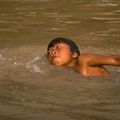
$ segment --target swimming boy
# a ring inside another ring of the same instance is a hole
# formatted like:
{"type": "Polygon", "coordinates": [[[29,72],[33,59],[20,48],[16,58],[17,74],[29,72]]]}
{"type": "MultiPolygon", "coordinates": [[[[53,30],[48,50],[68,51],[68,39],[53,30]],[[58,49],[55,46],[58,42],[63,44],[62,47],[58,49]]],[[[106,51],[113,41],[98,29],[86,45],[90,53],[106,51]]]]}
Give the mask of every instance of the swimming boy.
{"type": "Polygon", "coordinates": [[[111,74],[102,66],[107,65],[120,66],[120,55],[109,56],[105,56],[94,54],[88,53],[84,54],[80,54],[79,48],[77,46],[73,41],[66,38],[55,38],[57,39],[53,39],[48,45],[47,54],[49,62],[54,65],[68,67],[66,68],[71,68],[79,73],[84,76],[107,76],[111,74]]]}

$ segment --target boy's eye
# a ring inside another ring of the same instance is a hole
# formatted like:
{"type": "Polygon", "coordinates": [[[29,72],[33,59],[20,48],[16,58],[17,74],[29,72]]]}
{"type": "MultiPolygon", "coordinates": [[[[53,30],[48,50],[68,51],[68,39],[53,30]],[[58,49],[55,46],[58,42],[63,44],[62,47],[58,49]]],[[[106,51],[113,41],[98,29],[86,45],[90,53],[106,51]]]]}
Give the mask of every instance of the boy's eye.
{"type": "Polygon", "coordinates": [[[62,47],[60,46],[56,46],[57,49],[60,49],[62,47]]]}

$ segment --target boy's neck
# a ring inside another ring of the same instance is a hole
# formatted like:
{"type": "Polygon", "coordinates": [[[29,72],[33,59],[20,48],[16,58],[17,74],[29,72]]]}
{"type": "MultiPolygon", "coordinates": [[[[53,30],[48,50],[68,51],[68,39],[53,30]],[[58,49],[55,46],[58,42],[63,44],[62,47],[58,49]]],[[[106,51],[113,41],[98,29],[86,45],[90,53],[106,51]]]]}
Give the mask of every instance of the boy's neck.
{"type": "Polygon", "coordinates": [[[77,59],[73,59],[70,63],[66,64],[65,67],[70,68],[75,68],[77,66],[78,62],[78,60],[77,59]]]}

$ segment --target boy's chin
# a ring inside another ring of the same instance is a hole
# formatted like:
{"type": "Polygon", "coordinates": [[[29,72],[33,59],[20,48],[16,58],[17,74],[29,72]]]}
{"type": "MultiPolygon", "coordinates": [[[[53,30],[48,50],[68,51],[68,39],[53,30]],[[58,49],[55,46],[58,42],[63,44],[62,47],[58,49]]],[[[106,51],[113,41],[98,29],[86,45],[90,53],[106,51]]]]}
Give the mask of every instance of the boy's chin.
{"type": "Polygon", "coordinates": [[[53,62],[50,64],[58,66],[62,66],[63,65],[59,62],[53,62]]]}
{"type": "Polygon", "coordinates": [[[63,65],[62,62],[58,61],[52,61],[51,63],[52,65],[61,66],[63,65]]]}

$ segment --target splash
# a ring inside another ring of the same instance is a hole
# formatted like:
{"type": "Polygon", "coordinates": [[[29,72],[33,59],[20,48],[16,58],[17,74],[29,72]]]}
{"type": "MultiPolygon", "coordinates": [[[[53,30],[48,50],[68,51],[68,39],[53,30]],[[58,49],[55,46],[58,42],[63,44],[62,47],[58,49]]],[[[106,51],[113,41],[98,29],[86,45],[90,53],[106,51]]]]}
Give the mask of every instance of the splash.
{"type": "Polygon", "coordinates": [[[2,54],[0,54],[0,63],[3,63],[5,60],[5,56],[4,58],[2,54]]]}
{"type": "Polygon", "coordinates": [[[47,72],[47,68],[46,70],[44,65],[46,64],[43,57],[42,56],[38,56],[34,58],[26,63],[25,67],[28,69],[29,69],[33,72],[36,72],[41,74],[45,74],[47,72]],[[43,69],[43,67],[44,67],[44,68],[43,69]]]}

